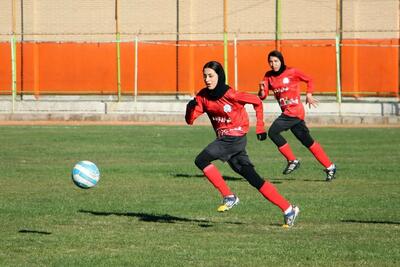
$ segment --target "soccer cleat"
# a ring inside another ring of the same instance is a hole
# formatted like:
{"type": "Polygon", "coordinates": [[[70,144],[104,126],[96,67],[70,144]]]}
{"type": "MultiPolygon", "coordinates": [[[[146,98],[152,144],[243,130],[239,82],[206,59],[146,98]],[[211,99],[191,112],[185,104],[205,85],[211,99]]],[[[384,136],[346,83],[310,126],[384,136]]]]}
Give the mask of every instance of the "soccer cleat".
{"type": "Polygon", "coordinates": [[[288,174],[289,174],[300,167],[300,161],[298,160],[294,160],[292,161],[288,161],[287,165],[283,172],[283,174],[287,175],[288,174]]]}
{"type": "Polygon", "coordinates": [[[333,163],[333,167],[331,169],[327,169],[323,170],[326,172],[326,181],[333,181],[331,180],[335,179],[336,169],[336,167],[333,163]]]}
{"type": "Polygon", "coordinates": [[[298,207],[294,205],[292,207],[292,211],[287,214],[284,215],[284,223],[283,227],[288,228],[292,227],[293,226],[296,219],[299,214],[300,211],[298,207]]]}
{"type": "Polygon", "coordinates": [[[229,196],[224,197],[223,202],[223,204],[219,206],[217,210],[220,212],[223,212],[231,209],[231,208],[239,203],[239,198],[237,196],[233,195],[229,195],[229,196]]]}

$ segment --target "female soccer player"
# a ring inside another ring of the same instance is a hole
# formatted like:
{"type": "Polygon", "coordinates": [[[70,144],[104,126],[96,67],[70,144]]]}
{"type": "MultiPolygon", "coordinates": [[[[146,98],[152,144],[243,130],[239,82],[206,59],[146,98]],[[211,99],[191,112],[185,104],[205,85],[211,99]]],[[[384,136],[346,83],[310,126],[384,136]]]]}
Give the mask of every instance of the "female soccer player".
{"type": "Polygon", "coordinates": [[[206,87],[201,90],[187,105],[185,119],[188,124],[192,125],[195,119],[204,113],[207,114],[216,133],[216,139],[207,146],[195,159],[195,164],[221,194],[223,198],[223,203],[216,209],[221,212],[229,210],[234,206],[239,203],[239,199],[230,189],[225,182],[219,171],[212,162],[218,159],[224,162],[227,161],[230,166],[234,171],[242,176],[264,196],[268,200],[280,208],[284,214],[284,227],[292,227],[299,212],[299,208],[289,203],[285,198],[280,195],[276,189],[270,182],[264,181],[256,171],[248,156],[246,149],[247,140],[246,135],[249,130],[249,120],[248,115],[244,107],[247,104],[251,104],[255,110],[257,119],[256,128],[257,139],[261,141],[266,139],[266,133],[264,129],[262,101],[255,95],[236,91],[225,84],[225,74],[222,65],[214,60],[205,64],[203,68],[203,77],[206,87]]]}
{"type": "Polygon", "coordinates": [[[260,83],[259,96],[263,101],[267,96],[270,89],[273,93],[280,106],[282,113],[272,124],[269,129],[268,134],[270,138],[275,144],[280,152],[287,160],[287,165],[282,174],[289,174],[300,167],[300,162],[295,156],[286,140],[282,137],[281,132],[290,129],[296,137],[314,156],[325,168],[326,176],[326,181],[331,181],[335,178],[336,166],[330,160],[319,143],[313,140],[304,121],[305,113],[303,105],[300,99],[300,92],[299,83],[304,81],[307,85],[306,98],[306,104],[316,107],[318,102],[312,95],[313,89],[313,83],[311,78],[294,68],[290,68],[285,65],[283,56],[279,51],[273,50],[268,55],[268,62],[272,70],[265,73],[264,80],[260,83]]]}

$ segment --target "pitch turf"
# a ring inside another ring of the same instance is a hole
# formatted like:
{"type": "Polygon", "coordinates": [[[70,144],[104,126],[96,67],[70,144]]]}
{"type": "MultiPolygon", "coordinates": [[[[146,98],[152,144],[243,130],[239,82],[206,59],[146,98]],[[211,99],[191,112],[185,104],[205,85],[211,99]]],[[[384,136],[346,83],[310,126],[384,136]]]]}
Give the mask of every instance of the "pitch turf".
{"type": "Polygon", "coordinates": [[[338,179],[331,183],[325,183],[322,168],[305,148],[300,145],[289,132],[285,134],[302,163],[301,168],[289,176],[281,175],[285,162],[270,140],[258,142],[253,131],[248,137],[248,152],[259,173],[274,183],[281,193],[302,209],[295,228],[283,230],[280,210],[265,200],[254,188],[223,164],[217,163],[228,183],[241,199],[241,203],[229,212],[217,214],[216,209],[221,200],[217,192],[194,166],[193,159],[202,148],[214,138],[212,130],[204,126],[2,126],[0,133],[0,266],[294,266],[400,266],[400,183],[399,174],[400,152],[400,128],[338,128],[311,128],[312,134],[323,146],[338,167],[338,179]],[[98,187],[88,190],[76,188],[70,178],[71,167],[79,160],[92,160],[100,167],[101,177],[98,187]]]}

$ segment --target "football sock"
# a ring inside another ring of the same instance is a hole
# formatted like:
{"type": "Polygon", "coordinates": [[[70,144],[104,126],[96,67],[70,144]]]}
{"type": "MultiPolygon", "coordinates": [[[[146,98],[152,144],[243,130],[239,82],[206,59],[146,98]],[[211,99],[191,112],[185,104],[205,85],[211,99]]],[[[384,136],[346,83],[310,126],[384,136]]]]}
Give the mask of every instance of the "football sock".
{"type": "Polygon", "coordinates": [[[281,195],[279,193],[276,189],[274,185],[271,183],[266,181],[263,185],[259,190],[260,193],[268,200],[272,203],[279,207],[282,211],[282,212],[286,211],[289,207],[291,207],[290,203],[281,195]]]}
{"type": "Polygon", "coordinates": [[[319,143],[315,142],[309,148],[310,151],[319,162],[326,168],[330,167],[332,164],[332,163],[324,151],[322,147],[319,143]]]}
{"type": "Polygon", "coordinates": [[[288,161],[292,161],[296,159],[296,157],[295,157],[289,144],[287,142],[286,144],[280,147],[278,147],[278,149],[281,153],[288,161]]]}
{"type": "Polygon", "coordinates": [[[229,195],[233,195],[233,194],[227,185],[222,176],[216,167],[212,164],[209,165],[203,169],[203,173],[214,186],[221,194],[224,197],[229,195]]]}

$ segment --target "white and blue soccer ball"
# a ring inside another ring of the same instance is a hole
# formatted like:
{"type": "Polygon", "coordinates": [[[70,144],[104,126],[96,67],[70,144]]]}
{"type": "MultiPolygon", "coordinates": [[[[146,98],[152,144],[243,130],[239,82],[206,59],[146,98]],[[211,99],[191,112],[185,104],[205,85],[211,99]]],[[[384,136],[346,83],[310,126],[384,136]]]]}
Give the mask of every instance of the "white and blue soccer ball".
{"type": "Polygon", "coordinates": [[[97,166],[93,162],[84,160],[86,161],[81,161],[75,164],[72,171],[72,179],[75,185],[83,189],[88,189],[93,187],[99,182],[100,176],[100,172],[97,166]]]}

